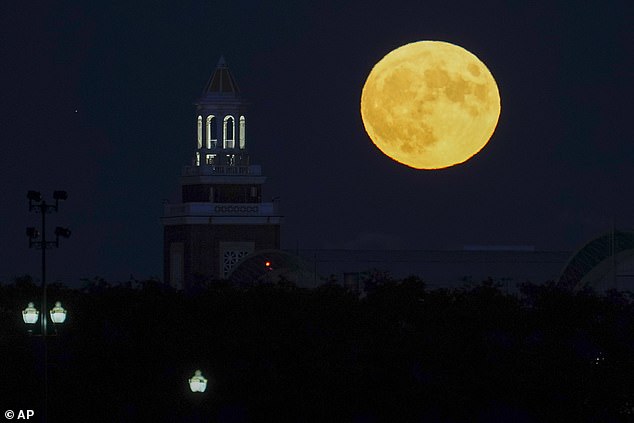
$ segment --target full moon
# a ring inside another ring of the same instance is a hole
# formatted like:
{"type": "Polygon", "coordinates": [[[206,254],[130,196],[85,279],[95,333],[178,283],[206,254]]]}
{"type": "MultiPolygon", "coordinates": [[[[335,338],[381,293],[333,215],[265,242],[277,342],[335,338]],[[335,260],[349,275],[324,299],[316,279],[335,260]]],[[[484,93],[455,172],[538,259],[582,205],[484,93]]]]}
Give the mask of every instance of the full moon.
{"type": "Polygon", "coordinates": [[[361,98],[361,114],[365,129],[374,144],[385,154],[398,162],[417,169],[441,169],[465,162],[480,151],[487,143],[495,130],[500,113],[500,97],[496,82],[487,67],[474,55],[463,48],[446,42],[434,41],[421,41],[402,46],[390,52],[373,67],[363,87],[361,98]]]}

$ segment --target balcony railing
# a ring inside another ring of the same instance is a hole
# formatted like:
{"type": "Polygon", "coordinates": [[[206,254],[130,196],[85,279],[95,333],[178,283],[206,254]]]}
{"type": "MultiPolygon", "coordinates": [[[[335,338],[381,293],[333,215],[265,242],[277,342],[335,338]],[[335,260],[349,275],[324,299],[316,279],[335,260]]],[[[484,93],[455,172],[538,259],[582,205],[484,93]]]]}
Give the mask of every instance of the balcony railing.
{"type": "Polygon", "coordinates": [[[278,203],[185,203],[181,204],[165,204],[164,217],[191,216],[279,216],[278,203]]]}
{"type": "Polygon", "coordinates": [[[200,166],[185,166],[183,169],[183,176],[213,175],[248,175],[257,176],[261,175],[261,166],[257,165],[241,166],[219,165],[204,165],[200,166]]]}

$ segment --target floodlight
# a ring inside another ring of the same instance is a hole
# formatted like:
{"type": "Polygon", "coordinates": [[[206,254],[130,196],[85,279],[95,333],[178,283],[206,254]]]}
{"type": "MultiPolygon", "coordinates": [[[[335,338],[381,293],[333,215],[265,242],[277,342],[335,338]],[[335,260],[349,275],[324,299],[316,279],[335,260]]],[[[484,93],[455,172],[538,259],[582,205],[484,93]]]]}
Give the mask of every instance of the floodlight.
{"type": "Polygon", "coordinates": [[[67,198],[67,192],[65,191],[61,191],[57,190],[59,191],[54,191],[53,196],[54,199],[57,200],[66,200],[67,198]]]}
{"type": "Polygon", "coordinates": [[[60,236],[64,238],[69,238],[71,234],[71,230],[67,228],[60,227],[56,227],[55,231],[55,235],[59,237],[60,236]]]}
{"type": "Polygon", "coordinates": [[[27,194],[27,197],[29,200],[38,202],[42,200],[41,192],[29,190],[27,194]]]}
{"type": "Polygon", "coordinates": [[[34,239],[38,237],[39,236],[39,232],[36,228],[32,227],[27,227],[26,230],[26,234],[29,238],[34,239]]]}

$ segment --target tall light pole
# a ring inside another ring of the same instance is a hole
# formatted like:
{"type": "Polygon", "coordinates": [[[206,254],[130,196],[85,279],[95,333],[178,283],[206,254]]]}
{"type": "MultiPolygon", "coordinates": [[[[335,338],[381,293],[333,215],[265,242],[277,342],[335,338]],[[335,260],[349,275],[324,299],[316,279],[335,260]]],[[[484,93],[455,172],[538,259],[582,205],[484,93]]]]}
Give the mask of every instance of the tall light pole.
{"type": "Polygon", "coordinates": [[[66,191],[54,191],[53,196],[55,204],[47,204],[40,193],[36,191],[28,191],[27,198],[29,201],[29,212],[34,211],[41,214],[41,232],[33,227],[26,228],[26,234],[29,239],[29,248],[34,248],[42,250],[41,259],[41,284],[42,288],[41,317],[41,334],[43,342],[44,388],[44,402],[43,421],[47,420],[47,375],[48,371],[46,339],[47,333],[47,311],[46,266],[46,248],[58,248],[60,237],[68,238],[72,232],[68,228],[56,227],[55,232],[55,241],[46,241],[46,214],[58,211],[59,201],[68,199],[66,191]]]}
{"type": "Polygon", "coordinates": [[[26,232],[29,239],[29,248],[34,248],[42,250],[41,259],[41,265],[42,305],[41,332],[42,336],[46,336],[47,332],[47,314],[46,316],[47,304],[46,275],[46,249],[59,247],[59,237],[69,238],[71,232],[68,228],[56,227],[55,232],[55,241],[46,241],[46,214],[58,211],[59,201],[68,199],[66,191],[54,191],[53,196],[55,204],[47,204],[38,191],[28,191],[27,196],[29,203],[29,211],[34,211],[41,214],[41,232],[33,227],[27,227],[26,232]],[[36,239],[41,236],[40,240],[36,239]]]}

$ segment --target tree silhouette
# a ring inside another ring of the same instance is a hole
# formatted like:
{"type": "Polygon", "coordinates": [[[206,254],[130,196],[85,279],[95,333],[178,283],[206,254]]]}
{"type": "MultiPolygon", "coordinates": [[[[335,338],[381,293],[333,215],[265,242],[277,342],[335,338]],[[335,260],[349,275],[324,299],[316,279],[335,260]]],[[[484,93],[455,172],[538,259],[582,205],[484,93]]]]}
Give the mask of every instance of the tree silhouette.
{"type": "MultiPolygon", "coordinates": [[[[49,285],[50,297],[62,300],[70,317],[48,341],[49,420],[55,421],[105,420],[110,421],[303,421],[628,421],[634,411],[634,311],[631,293],[563,290],[553,283],[523,285],[517,295],[506,294],[491,280],[457,289],[429,289],[417,276],[398,280],[378,272],[368,279],[370,289],[363,297],[332,282],[308,291],[284,280],[242,288],[225,283],[204,283],[194,292],[178,292],[153,279],[112,284],[100,278],[86,280],[82,289],[69,289],[59,284],[49,285]],[[207,393],[197,395],[188,390],[187,379],[199,368],[210,379],[207,393]]],[[[39,292],[35,282],[26,274],[0,287],[0,352],[5,364],[1,373],[0,393],[11,407],[33,408],[42,393],[40,338],[27,334],[19,313],[39,292]]]]}

